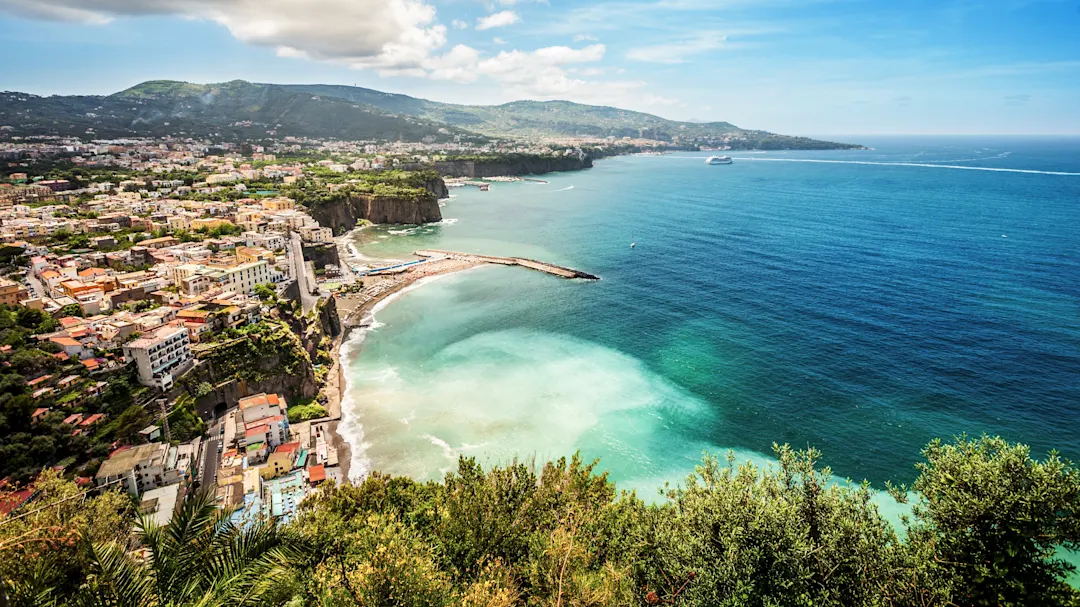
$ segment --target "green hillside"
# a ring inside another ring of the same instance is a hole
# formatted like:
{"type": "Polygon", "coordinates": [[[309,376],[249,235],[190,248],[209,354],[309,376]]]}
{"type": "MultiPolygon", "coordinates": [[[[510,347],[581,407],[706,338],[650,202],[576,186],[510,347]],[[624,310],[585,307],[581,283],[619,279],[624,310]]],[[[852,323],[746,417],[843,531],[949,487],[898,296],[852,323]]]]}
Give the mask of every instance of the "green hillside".
{"type": "Polygon", "coordinates": [[[356,87],[332,85],[289,85],[257,84],[241,81],[203,85],[173,81],[148,81],[110,96],[58,96],[44,97],[12,92],[0,93],[0,123],[9,133],[20,135],[62,135],[89,138],[133,136],[162,136],[217,137],[236,140],[287,136],[357,140],[433,141],[480,135],[516,138],[582,137],[587,138],[642,138],[688,145],[729,145],[734,149],[847,149],[861,146],[742,129],[727,122],[678,122],[641,112],[562,101],[518,101],[496,106],[477,106],[448,104],[356,87]]]}
{"type": "Polygon", "coordinates": [[[218,137],[229,140],[292,136],[357,140],[450,140],[455,135],[473,136],[461,130],[414,117],[393,115],[377,108],[337,98],[326,98],[273,85],[253,84],[241,81],[204,85],[167,81],[151,81],[107,97],[85,96],[61,96],[41,97],[18,93],[0,93],[0,125],[8,125],[19,135],[59,135],[89,137],[156,136],[218,137]]]}
{"type": "Polygon", "coordinates": [[[728,136],[743,138],[741,142],[733,142],[733,147],[764,149],[832,149],[855,148],[859,146],[777,135],[763,131],[743,129],[728,122],[683,122],[668,120],[654,115],[605,106],[595,106],[563,101],[519,101],[493,106],[478,106],[447,104],[357,87],[330,85],[286,85],[288,89],[344,99],[374,106],[389,112],[414,116],[495,136],[526,137],[617,137],[647,138],[671,142],[713,144],[728,136]]]}

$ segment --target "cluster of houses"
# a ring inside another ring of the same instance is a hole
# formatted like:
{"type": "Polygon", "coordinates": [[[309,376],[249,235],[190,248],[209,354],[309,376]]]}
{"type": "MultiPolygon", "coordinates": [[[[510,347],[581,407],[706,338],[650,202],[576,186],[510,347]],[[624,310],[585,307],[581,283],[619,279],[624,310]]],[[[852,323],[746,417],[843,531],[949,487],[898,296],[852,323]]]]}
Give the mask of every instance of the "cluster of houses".
{"type": "MultiPolygon", "coordinates": [[[[291,427],[287,419],[285,398],[279,395],[262,393],[240,399],[237,406],[226,414],[222,434],[177,445],[155,442],[117,449],[101,466],[93,480],[98,488],[118,486],[140,499],[142,513],[162,523],[168,520],[187,492],[204,479],[214,478],[212,489],[220,506],[235,511],[233,516],[239,521],[273,517],[285,521],[294,516],[303,499],[325,481],[338,481],[336,462],[329,459],[323,432],[308,422],[291,427]],[[219,465],[212,476],[200,467],[216,460],[219,465]]],[[[152,426],[147,433],[147,439],[160,439],[157,428],[152,426]]]]}

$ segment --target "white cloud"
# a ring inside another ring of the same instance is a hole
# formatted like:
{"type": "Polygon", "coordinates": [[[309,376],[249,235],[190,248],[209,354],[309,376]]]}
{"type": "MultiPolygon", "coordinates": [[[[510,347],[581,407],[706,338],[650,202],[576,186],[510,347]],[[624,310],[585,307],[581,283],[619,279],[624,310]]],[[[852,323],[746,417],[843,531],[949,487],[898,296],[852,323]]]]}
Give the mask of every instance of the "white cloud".
{"type": "Polygon", "coordinates": [[[511,10],[505,10],[477,19],[476,30],[485,30],[495,28],[508,26],[520,22],[520,16],[515,12],[511,10]]]}
{"type": "Polygon", "coordinates": [[[458,19],[454,19],[451,23],[452,27],[456,29],[463,30],[468,28],[469,24],[462,20],[458,19]]]}
{"type": "MultiPolygon", "coordinates": [[[[103,24],[119,18],[161,14],[214,22],[226,27],[241,42],[274,49],[278,56],[333,62],[359,69],[372,69],[383,75],[468,83],[487,78],[497,84],[506,98],[567,99],[584,102],[617,105],[668,105],[674,101],[642,93],[647,84],[641,81],[600,79],[605,70],[589,64],[603,61],[607,48],[598,43],[578,48],[554,46],[528,51],[508,50],[486,57],[470,46],[458,45],[445,52],[448,27],[437,22],[433,0],[0,0],[0,12],[31,18],[103,24]]],[[[479,19],[475,28],[483,30],[506,26],[521,21],[514,10],[503,10],[479,19]]],[[[469,26],[463,20],[453,20],[449,25],[460,30],[469,26]]],[[[515,4],[514,0],[496,0],[506,7],[515,4]]],[[[537,0],[515,0],[518,5],[537,0]]],[[[580,40],[595,40],[590,36],[580,36],[580,40]]]]}
{"type": "Polygon", "coordinates": [[[415,67],[446,42],[446,27],[435,23],[436,9],[422,0],[265,0],[257,2],[250,0],[0,0],[0,11],[27,17],[101,24],[118,17],[149,15],[176,15],[187,18],[213,21],[226,27],[237,39],[250,44],[275,48],[280,55],[337,61],[363,67],[406,69],[415,67]]]}
{"type": "Polygon", "coordinates": [[[593,42],[600,40],[596,36],[588,34],[578,34],[573,37],[573,42],[591,41],[595,41],[593,42]]]}
{"type": "Polygon", "coordinates": [[[627,54],[628,58],[641,61],[664,63],[683,63],[689,56],[721,48],[726,46],[727,36],[716,32],[704,32],[698,34],[694,37],[670,43],[640,47],[630,50],[627,54]]]}
{"type": "Polygon", "coordinates": [[[505,45],[509,43],[504,39],[500,37],[495,37],[491,40],[496,44],[501,45],[505,45]]]}

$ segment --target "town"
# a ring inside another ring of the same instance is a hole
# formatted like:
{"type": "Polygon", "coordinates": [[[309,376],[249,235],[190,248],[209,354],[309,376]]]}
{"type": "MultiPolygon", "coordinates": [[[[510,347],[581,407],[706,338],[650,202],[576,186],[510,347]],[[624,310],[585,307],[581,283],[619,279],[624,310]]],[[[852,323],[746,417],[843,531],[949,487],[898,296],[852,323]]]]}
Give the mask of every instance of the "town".
{"type": "Polygon", "coordinates": [[[0,476],[8,489],[27,485],[42,467],[49,467],[90,491],[120,487],[140,500],[144,514],[166,522],[189,492],[207,487],[235,517],[290,519],[305,496],[323,483],[347,479],[348,465],[332,438],[341,408],[325,387],[336,363],[332,340],[342,332],[333,301],[335,292],[346,291],[370,269],[341,263],[334,238],[355,225],[321,225],[312,215],[324,201],[358,192],[371,196],[437,199],[443,192],[415,187],[439,178],[424,170],[437,162],[584,159],[580,143],[377,143],[286,139],[264,145],[145,139],[98,141],[44,137],[35,139],[11,138],[0,146],[0,304],[3,434],[9,437],[0,448],[0,476]]]}

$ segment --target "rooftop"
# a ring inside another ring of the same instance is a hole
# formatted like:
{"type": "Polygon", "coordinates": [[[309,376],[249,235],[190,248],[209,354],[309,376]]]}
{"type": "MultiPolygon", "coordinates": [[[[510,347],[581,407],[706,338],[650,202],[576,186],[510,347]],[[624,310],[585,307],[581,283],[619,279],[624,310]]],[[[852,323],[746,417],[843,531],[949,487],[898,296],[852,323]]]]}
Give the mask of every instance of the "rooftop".
{"type": "Polygon", "coordinates": [[[267,404],[281,406],[281,400],[278,395],[263,393],[240,399],[239,402],[239,407],[241,410],[267,404]]]}
{"type": "Polygon", "coordinates": [[[156,443],[136,446],[115,453],[106,461],[102,464],[95,476],[98,479],[104,479],[113,476],[118,476],[132,470],[136,464],[155,457],[159,450],[164,451],[164,445],[156,443]]]}

